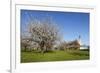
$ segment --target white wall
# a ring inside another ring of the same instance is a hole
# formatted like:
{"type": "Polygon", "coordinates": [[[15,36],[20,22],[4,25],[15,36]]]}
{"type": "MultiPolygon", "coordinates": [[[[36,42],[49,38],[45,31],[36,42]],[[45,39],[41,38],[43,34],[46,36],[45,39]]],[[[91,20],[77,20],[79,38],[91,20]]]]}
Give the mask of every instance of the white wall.
{"type": "MultiPolygon", "coordinates": [[[[0,73],[9,73],[8,70],[9,72],[10,63],[9,65],[10,61],[10,1],[8,0],[0,0],[0,73]]],[[[64,2],[62,3],[77,4],[81,4],[79,5],[83,4],[88,5],[86,4],[91,5],[95,5],[96,7],[96,19],[95,17],[96,24],[95,22],[96,29],[94,30],[96,34],[95,37],[96,35],[95,41],[96,39],[95,46],[98,48],[94,48],[97,50],[96,56],[97,54],[97,65],[96,67],[92,67],[84,68],[85,69],[81,68],[77,68],[79,69],[73,68],[75,69],[69,69],[63,70],[63,71],[59,69],[60,70],[53,70],[49,71],[47,70],[42,73],[57,73],[55,72],[60,73],[85,73],[83,72],[88,73],[98,73],[100,72],[99,68],[100,70],[100,52],[99,54],[100,50],[100,45],[99,47],[100,43],[99,44],[100,40],[100,31],[99,33],[100,29],[100,6],[99,2],[100,4],[99,0],[32,0],[36,2],[41,1],[45,1],[44,3],[50,2],[53,3],[57,3],[57,2],[59,3],[64,2]]],[[[38,72],[41,73],[43,72],[38,72]]],[[[30,0],[26,0],[28,1],[30,0]]]]}

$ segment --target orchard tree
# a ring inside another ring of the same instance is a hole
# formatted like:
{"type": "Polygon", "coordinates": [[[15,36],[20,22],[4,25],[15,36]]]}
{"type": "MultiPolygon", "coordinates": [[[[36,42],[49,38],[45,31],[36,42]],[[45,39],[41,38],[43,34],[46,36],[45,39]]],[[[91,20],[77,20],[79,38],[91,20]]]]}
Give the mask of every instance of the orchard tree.
{"type": "Polygon", "coordinates": [[[29,41],[30,43],[30,41],[25,38],[26,39],[21,39],[21,48],[25,50],[23,51],[27,51],[27,50],[30,45],[29,41]]]}
{"type": "Polygon", "coordinates": [[[21,37],[21,49],[25,51],[29,50],[29,48],[31,45],[30,37],[28,36],[25,35],[27,34],[20,33],[22,34],[21,37]]]}
{"type": "Polygon", "coordinates": [[[40,20],[32,19],[29,23],[29,32],[31,36],[30,39],[31,37],[31,41],[33,41],[37,43],[38,43],[38,44],[40,48],[42,53],[46,52],[47,50],[51,50],[57,41],[58,40],[60,39],[58,26],[50,19],[52,18],[45,18],[44,20],[40,20]]]}

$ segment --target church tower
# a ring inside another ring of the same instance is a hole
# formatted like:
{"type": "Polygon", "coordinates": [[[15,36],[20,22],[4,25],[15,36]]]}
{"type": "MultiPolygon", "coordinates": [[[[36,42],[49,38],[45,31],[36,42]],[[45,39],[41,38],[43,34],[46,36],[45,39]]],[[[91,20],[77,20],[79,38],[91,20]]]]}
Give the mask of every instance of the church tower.
{"type": "Polygon", "coordinates": [[[81,40],[81,36],[79,34],[78,41],[80,45],[82,45],[81,40]]]}

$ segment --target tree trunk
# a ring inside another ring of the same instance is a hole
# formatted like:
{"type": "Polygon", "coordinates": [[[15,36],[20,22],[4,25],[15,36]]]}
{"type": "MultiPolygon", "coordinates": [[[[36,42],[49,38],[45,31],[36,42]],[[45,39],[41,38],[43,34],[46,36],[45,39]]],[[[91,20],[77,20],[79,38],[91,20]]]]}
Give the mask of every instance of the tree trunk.
{"type": "Polygon", "coordinates": [[[27,50],[27,46],[25,46],[25,53],[27,50]]]}

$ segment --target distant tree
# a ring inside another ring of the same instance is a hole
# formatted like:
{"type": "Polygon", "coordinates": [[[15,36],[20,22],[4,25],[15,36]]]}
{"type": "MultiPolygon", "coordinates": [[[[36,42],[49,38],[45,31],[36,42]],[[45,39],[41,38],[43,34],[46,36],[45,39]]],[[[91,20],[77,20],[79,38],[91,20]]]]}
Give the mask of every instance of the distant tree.
{"type": "Polygon", "coordinates": [[[26,51],[30,49],[31,45],[31,43],[30,39],[31,39],[29,35],[28,34],[30,33],[25,32],[21,32],[21,50],[22,50],[26,51]]]}
{"type": "Polygon", "coordinates": [[[30,45],[29,40],[25,39],[21,39],[21,48],[25,50],[23,51],[27,51],[27,50],[30,45]]]}
{"type": "Polygon", "coordinates": [[[66,50],[67,49],[67,45],[66,41],[62,41],[64,42],[60,42],[59,47],[58,45],[59,50],[66,50]]]}

